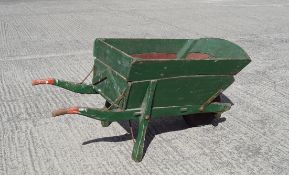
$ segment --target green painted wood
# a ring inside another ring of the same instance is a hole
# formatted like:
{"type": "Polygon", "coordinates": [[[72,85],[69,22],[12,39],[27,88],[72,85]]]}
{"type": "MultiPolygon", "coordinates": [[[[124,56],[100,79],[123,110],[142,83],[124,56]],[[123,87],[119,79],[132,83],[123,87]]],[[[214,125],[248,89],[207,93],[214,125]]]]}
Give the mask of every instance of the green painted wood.
{"type": "MultiPolygon", "coordinates": [[[[95,89],[108,101],[112,104],[116,101],[119,96],[128,88],[128,82],[119,74],[101,61],[97,59],[95,59],[94,68],[93,78],[92,83],[93,84],[95,89]],[[98,82],[101,81],[100,83],[98,82]]],[[[122,106],[121,103],[120,106],[122,106]]]]}
{"type": "MultiPolygon", "coordinates": [[[[208,104],[204,109],[203,112],[199,111],[202,105],[191,105],[179,106],[157,107],[151,107],[150,109],[151,111],[149,115],[145,115],[145,117],[149,117],[149,119],[154,118],[164,117],[179,116],[200,113],[217,113],[221,113],[230,109],[231,105],[231,104],[227,103],[223,103],[216,102],[208,104]]],[[[141,108],[129,109],[124,111],[120,111],[115,109],[110,110],[91,108],[79,108],[79,115],[82,115],[91,118],[103,121],[111,122],[115,121],[138,120],[142,120],[141,117],[143,116],[145,107],[144,109],[143,106],[141,108]]]]}
{"type": "MultiPolygon", "coordinates": [[[[206,76],[177,77],[176,78],[162,79],[158,80],[158,84],[156,88],[155,96],[153,105],[156,107],[177,106],[192,105],[200,105],[206,102],[210,97],[214,95],[221,90],[225,90],[234,80],[233,76],[226,76],[222,75],[216,76],[210,75],[206,76]]],[[[138,108],[141,104],[147,87],[149,83],[148,81],[144,81],[140,82],[134,82],[132,83],[128,99],[127,106],[128,109],[133,108],[138,108]]]]}
{"type": "Polygon", "coordinates": [[[134,145],[132,155],[132,159],[137,162],[139,162],[141,161],[143,157],[143,153],[145,137],[147,128],[151,114],[153,103],[154,95],[157,82],[157,81],[152,80],[150,83],[145,94],[142,105],[142,109],[143,109],[140,117],[139,118],[139,123],[137,136],[136,141],[134,145]]]}
{"type": "Polygon", "coordinates": [[[130,81],[140,81],[153,79],[157,79],[175,77],[180,76],[203,75],[234,75],[247,65],[251,61],[242,59],[239,60],[219,59],[217,60],[143,60],[134,62],[128,79],[130,81]]]}
{"type": "Polygon", "coordinates": [[[181,49],[190,50],[190,52],[202,53],[206,53],[212,55],[217,58],[243,59],[249,59],[249,57],[243,49],[237,45],[229,41],[223,39],[215,38],[186,39],[124,39],[113,38],[109,39],[96,39],[96,41],[100,40],[105,43],[112,48],[116,48],[124,53],[129,55],[133,54],[148,53],[176,53],[181,52],[181,49]]]}
{"type": "Polygon", "coordinates": [[[159,53],[177,53],[183,46],[187,41],[187,39],[115,39],[111,38],[113,39],[104,39],[103,41],[112,46],[121,50],[129,55],[133,54],[148,53],[158,52],[159,53]]]}
{"type": "Polygon", "coordinates": [[[94,56],[98,59],[102,61],[129,81],[137,81],[190,75],[234,75],[237,73],[250,62],[250,58],[245,51],[234,43],[222,39],[212,38],[202,38],[200,39],[96,39],[94,47],[94,56]],[[173,60],[146,60],[138,58],[133,58],[129,56],[132,54],[139,54],[142,53],[177,53],[177,59],[173,60]],[[185,60],[184,58],[189,52],[198,53],[203,53],[208,54],[211,56],[209,60],[185,60]]]}
{"type": "MultiPolygon", "coordinates": [[[[109,101],[112,103],[125,91],[127,91],[124,97],[125,100],[119,106],[127,108],[135,108],[140,106],[149,82],[138,82],[141,81],[156,79],[166,79],[167,83],[170,87],[165,87],[167,93],[177,94],[170,98],[163,95],[159,95],[160,99],[154,103],[158,106],[172,105],[160,100],[163,99],[168,99],[175,101],[171,98],[177,98],[177,105],[184,105],[190,103],[196,104],[201,103],[205,100],[203,94],[200,95],[195,93],[188,94],[190,88],[180,88],[186,93],[187,97],[180,97],[178,93],[168,90],[178,88],[174,85],[169,85],[177,77],[199,75],[234,75],[250,62],[248,55],[238,46],[225,40],[219,39],[213,39],[205,38],[196,40],[176,39],[100,39],[95,40],[94,55],[96,56],[93,83],[94,84],[103,78],[107,79],[95,86],[95,89],[109,101]],[[131,54],[153,52],[170,52],[177,53],[177,57],[183,57],[189,52],[206,53],[215,57],[214,59],[204,60],[151,60],[135,59],[128,56],[131,54]],[[132,83],[132,88],[128,91],[128,83],[132,83]],[[188,100],[193,97],[196,100],[188,100]],[[178,100],[181,98],[186,98],[183,100],[178,100]],[[172,78],[172,81],[167,79],[172,78]],[[192,96],[198,96],[197,98],[192,96]]],[[[203,86],[194,87],[198,83],[199,79],[187,79],[192,85],[194,92],[198,88],[200,89],[209,90],[207,95],[221,89],[217,87],[213,91],[210,86],[218,85],[215,80],[208,80],[214,83],[199,83],[203,86]]],[[[180,81],[180,83],[188,83],[185,81],[180,81]]],[[[163,94],[160,90],[157,94],[163,94]]]]}
{"type": "Polygon", "coordinates": [[[178,60],[181,59],[185,59],[187,54],[188,54],[193,45],[194,44],[198,41],[196,40],[187,40],[186,42],[180,50],[178,51],[176,59],[178,60]]]}
{"type": "Polygon", "coordinates": [[[192,48],[191,46],[190,52],[197,53],[205,53],[211,55],[217,59],[221,59],[238,60],[242,59],[245,60],[249,60],[250,62],[250,59],[247,53],[239,46],[229,41],[223,39],[215,38],[199,38],[194,44],[192,48]]]}
{"type": "Polygon", "coordinates": [[[134,113],[139,112],[139,109],[127,111],[116,111],[106,110],[91,108],[80,108],[79,111],[80,112],[79,114],[87,117],[103,121],[112,121],[110,122],[116,121],[120,121],[135,120],[137,115],[134,113]]]}
{"type": "Polygon", "coordinates": [[[201,105],[193,105],[179,106],[161,107],[154,107],[152,111],[152,114],[153,118],[165,117],[178,116],[193,114],[200,113],[221,113],[226,111],[230,109],[231,108],[231,104],[229,103],[219,103],[215,102],[208,105],[204,108],[203,112],[200,111],[201,105]]]}
{"type": "Polygon", "coordinates": [[[94,88],[94,86],[90,85],[77,83],[65,81],[63,80],[59,80],[57,79],[55,80],[53,85],[56,86],[63,88],[70,91],[82,94],[98,94],[98,93],[94,88]]]}
{"type": "Polygon", "coordinates": [[[181,77],[169,79],[160,80],[156,89],[154,102],[154,106],[160,107],[171,106],[180,106],[192,104],[202,104],[206,102],[209,98],[221,90],[226,89],[229,85],[233,83],[234,79],[232,76],[196,76],[192,77],[181,77]]]}
{"type": "Polygon", "coordinates": [[[149,81],[144,81],[146,82],[132,82],[130,89],[130,91],[127,98],[127,103],[126,108],[128,109],[139,108],[142,104],[146,91],[147,88],[149,84],[149,81]]]}
{"type": "Polygon", "coordinates": [[[116,71],[125,77],[127,77],[128,76],[132,61],[133,61],[133,58],[132,58],[128,55],[120,50],[104,42],[100,39],[96,39],[95,42],[94,47],[93,54],[96,58],[97,59],[101,60],[104,63],[108,65],[114,70],[116,71]]]}

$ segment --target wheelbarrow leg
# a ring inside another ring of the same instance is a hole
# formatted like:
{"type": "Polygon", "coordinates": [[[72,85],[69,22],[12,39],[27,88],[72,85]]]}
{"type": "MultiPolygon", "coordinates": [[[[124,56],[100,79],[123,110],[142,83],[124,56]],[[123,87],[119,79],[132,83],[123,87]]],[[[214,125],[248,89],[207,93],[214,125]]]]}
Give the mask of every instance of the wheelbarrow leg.
{"type": "Polygon", "coordinates": [[[132,159],[137,162],[139,162],[141,161],[143,157],[143,153],[145,137],[149,121],[151,117],[152,107],[153,99],[157,81],[151,81],[147,89],[147,91],[142,104],[142,113],[140,117],[139,118],[139,123],[137,137],[136,141],[134,145],[132,155],[132,159]]]}
{"type": "Polygon", "coordinates": [[[82,84],[78,83],[70,82],[67,81],[50,78],[46,79],[33,80],[32,83],[33,87],[34,85],[47,84],[57,86],[65,89],[70,91],[82,94],[98,94],[97,90],[96,89],[95,90],[93,85],[82,84]]]}

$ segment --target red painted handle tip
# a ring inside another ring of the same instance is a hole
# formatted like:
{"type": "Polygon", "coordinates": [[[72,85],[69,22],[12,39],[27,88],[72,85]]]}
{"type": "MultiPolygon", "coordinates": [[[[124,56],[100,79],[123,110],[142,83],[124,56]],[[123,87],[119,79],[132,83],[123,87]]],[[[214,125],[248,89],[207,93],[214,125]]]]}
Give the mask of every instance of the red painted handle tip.
{"type": "Polygon", "coordinates": [[[55,81],[55,79],[50,78],[48,79],[44,79],[32,80],[32,84],[33,86],[41,84],[49,84],[53,85],[55,81]]]}
{"type": "Polygon", "coordinates": [[[73,107],[69,108],[59,109],[52,112],[52,116],[54,117],[67,114],[79,114],[80,112],[79,113],[79,108],[77,107],[73,107]]]}

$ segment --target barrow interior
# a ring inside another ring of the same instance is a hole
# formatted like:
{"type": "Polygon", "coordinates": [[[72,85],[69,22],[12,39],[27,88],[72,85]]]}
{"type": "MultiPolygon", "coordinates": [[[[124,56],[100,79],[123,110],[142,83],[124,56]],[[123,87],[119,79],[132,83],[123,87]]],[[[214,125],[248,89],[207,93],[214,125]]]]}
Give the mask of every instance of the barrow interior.
{"type": "Polygon", "coordinates": [[[192,60],[214,59],[223,58],[237,59],[244,58],[248,58],[247,54],[238,46],[228,41],[222,39],[212,38],[202,38],[200,39],[138,39],[104,39],[104,43],[105,42],[114,47],[129,55],[134,59],[165,60],[181,59],[192,60]],[[181,53],[184,52],[184,54],[181,53]]]}

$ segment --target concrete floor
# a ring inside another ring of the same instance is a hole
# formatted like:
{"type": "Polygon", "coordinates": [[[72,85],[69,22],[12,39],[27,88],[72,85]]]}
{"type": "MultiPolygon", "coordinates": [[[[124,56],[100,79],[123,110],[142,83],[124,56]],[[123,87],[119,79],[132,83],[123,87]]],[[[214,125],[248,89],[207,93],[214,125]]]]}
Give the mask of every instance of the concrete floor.
{"type": "Polygon", "coordinates": [[[289,90],[289,2],[284,0],[211,0],[177,1],[156,0],[140,1],[127,0],[117,1],[29,1],[0,1],[0,161],[0,174],[160,174],[289,174],[289,90]],[[137,164],[131,160],[132,142],[127,134],[127,125],[123,123],[113,123],[109,128],[102,128],[99,121],[75,115],[68,115],[57,118],[51,118],[51,111],[61,107],[76,106],[102,107],[104,101],[99,95],[81,95],[51,86],[31,87],[31,79],[54,77],[78,82],[90,71],[93,61],[92,52],[93,40],[98,37],[157,38],[183,38],[216,37],[224,38],[234,42],[243,47],[252,58],[252,62],[235,77],[237,81],[223,93],[234,103],[232,109],[223,115],[227,120],[216,127],[210,126],[187,128],[182,118],[172,118],[165,120],[155,120],[149,125],[148,136],[149,146],[142,162],[137,164]]]}

